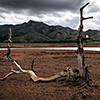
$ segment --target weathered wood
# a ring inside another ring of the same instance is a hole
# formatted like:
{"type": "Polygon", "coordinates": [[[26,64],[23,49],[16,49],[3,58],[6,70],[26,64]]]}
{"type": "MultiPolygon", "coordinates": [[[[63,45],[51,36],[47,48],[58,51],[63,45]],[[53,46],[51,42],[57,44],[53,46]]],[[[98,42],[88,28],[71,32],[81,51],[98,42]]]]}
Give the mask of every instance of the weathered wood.
{"type": "Polygon", "coordinates": [[[11,72],[9,73],[2,78],[0,78],[1,82],[3,80],[7,80],[5,79],[7,78],[13,74],[13,72],[11,72]]]}
{"type": "Polygon", "coordinates": [[[34,64],[34,60],[32,60],[31,70],[33,71],[34,64]]]}
{"type": "Polygon", "coordinates": [[[85,68],[86,67],[85,62],[84,54],[83,43],[84,38],[83,37],[83,21],[87,19],[93,18],[94,17],[90,17],[84,18],[83,15],[83,10],[89,3],[88,1],[88,3],[84,5],[84,6],[80,8],[80,25],[78,30],[77,43],[78,47],[77,51],[78,65],[80,69],[79,72],[81,77],[82,76],[84,79],[86,77],[86,73],[85,68]]]}
{"type": "Polygon", "coordinates": [[[11,39],[12,37],[12,30],[13,29],[9,28],[9,35],[7,48],[7,53],[5,54],[4,55],[5,58],[9,60],[11,60],[11,48],[10,50],[12,41],[11,39]]]}
{"type": "Polygon", "coordinates": [[[13,65],[14,63],[15,65],[19,70],[17,71],[13,69],[11,69],[11,72],[7,74],[7,75],[2,78],[0,78],[0,80],[3,80],[14,74],[21,74],[19,73],[29,74],[31,78],[34,82],[40,81],[49,82],[47,81],[52,81],[56,79],[64,76],[69,77],[69,76],[73,76],[74,74],[73,70],[71,68],[67,68],[66,71],[62,71],[56,74],[49,77],[41,77],[37,76],[35,72],[31,70],[26,70],[21,68],[21,66],[16,62],[18,61],[13,61],[13,65]]]}
{"type": "Polygon", "coordinates": [[[12,30],[13,29],[9,28],[9,37],[8,42],[9,44],[13,41],[11,39],[12,37],[12,30]]]}

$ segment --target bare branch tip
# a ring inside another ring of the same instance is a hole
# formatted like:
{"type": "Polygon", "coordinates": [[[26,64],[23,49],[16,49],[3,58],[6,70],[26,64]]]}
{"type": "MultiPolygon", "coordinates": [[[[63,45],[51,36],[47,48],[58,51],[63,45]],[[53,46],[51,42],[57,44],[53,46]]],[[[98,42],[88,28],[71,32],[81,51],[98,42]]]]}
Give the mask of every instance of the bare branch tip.
{"type": "Polygon", "coordinates": [[[90,3],[89,1],[88,4],[87,2],[85,6],[89,5],[90,3]]]}
{"type": "Polygon", "coordinates": [[[84,9],[86,6],[90,4],[90,2],[87,3],[83,6],[79,9],[81,10],[84,9]]]}
{"type": "Polygon", "coordinates": [[[33,72],[34,62],[34,58],[32,61],[31,69],[33,72]]]}
{"type": "Polygon", "coordinates": [[[90,2],[86,3],[89,4],[90,4],[90,2]]]}

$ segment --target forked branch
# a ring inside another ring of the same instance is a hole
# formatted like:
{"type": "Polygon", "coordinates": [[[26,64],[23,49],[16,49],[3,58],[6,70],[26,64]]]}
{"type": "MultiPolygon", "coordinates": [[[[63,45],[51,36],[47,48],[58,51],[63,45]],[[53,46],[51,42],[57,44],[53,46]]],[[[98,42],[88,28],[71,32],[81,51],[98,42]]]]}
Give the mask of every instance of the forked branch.
{"type": "Polygon", "coordinates": [[[86,74],[85,66],[86,68],[85,62],[84,53],[83,44],[83,40],[85,40],[83,36],[83,21],[94,17],[86,17],[88,18],[83,17],[83,10],[89,3],[88,1],[88,3],[84,5],[84,6],[80,8],[80,25],[78,30],[77,43],[78,47],[77,51],[78,63],[78,64],[80,68],[79,73],[80,71],[80,77],[81,75],[84,79],[87,75],[86,74]]]}
{"type": "Polygon", "coordinates": [[[80,24],[79,31],[82,31],[83,27],[83,20],[85,20],[93,18],[94,17],[90,17],[84,18],[83,15],[83,10],[89,3],[90,5],[89,1],[88,3],[84,5],[84,6],[80,8],[80,24]]]}
{"type": "Polygon", "coordinates": [[[7,75],[2,78],[0,78],[2,80],[3,80],[10,76],[14,74],[18,74],[22,73],[29,74],[31,78],[34,82],[41,81],[52,81],[58,78],[66,76],[67,77],[75,75],[74,74],[73,70],[71,68],[67,68],[66,71],[62,71],[50,77],[45,78],[37,76],[35,72],[31,70],[25,70],[21,68],[21,66],[16,62],[18,61],[13,61],[13,62],[19,70],[17,71],[13,69],[11,69],[11,72],[7,74],[7,75]]]}

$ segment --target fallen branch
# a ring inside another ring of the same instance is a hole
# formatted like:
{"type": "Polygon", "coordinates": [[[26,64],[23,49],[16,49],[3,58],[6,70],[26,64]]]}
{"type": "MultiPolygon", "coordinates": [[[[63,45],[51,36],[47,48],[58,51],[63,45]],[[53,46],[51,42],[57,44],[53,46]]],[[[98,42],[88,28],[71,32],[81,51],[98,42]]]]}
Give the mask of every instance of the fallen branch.
{"type": "Polygon", "coordinates": [[[64,76],[68,77],[72,75],[73,77],[74,74],[72,69],[70,68],[68,69],[67,67],[66,71],[63,71],[56,74],[50,77],[45,78],[37,76],[35,72],[31,70],[25,70],[21,68],[21,66],[16,62],[18,61],[13,61],[13,62],[19,70],[20,71],[17,71],[13,69],[11,69],[11,72],[7,74],[7,75],[0,79],[3,80],[4,80],[8,77],[14,74],[25,73],[25,74],[29,74],[31,77],[31,78],[34,82],[41,81],[52,81],[56,79],[64,76]]]}

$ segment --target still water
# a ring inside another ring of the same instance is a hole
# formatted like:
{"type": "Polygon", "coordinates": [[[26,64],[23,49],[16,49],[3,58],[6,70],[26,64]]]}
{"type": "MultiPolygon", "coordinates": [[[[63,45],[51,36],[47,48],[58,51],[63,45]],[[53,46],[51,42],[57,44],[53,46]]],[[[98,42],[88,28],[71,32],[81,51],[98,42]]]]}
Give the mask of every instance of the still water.
{"type": "MultiPolygon", "coordinates": [[[[33,48],[33,50],[37,49],[42,50],[77,50],[77,47],[36,47],[32,48],[10,48],[13,50],[32,50],[33,48]]],[[[100,47],[84,47],[84,50],[96,51],[100,51],[100,47]]],[[[0,50],[7,50],[7,48],[0,48],[0,50]]]]}

